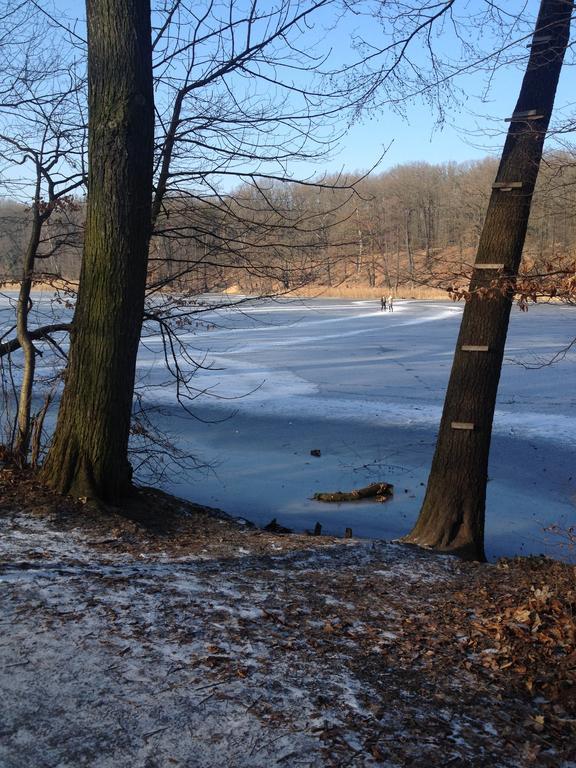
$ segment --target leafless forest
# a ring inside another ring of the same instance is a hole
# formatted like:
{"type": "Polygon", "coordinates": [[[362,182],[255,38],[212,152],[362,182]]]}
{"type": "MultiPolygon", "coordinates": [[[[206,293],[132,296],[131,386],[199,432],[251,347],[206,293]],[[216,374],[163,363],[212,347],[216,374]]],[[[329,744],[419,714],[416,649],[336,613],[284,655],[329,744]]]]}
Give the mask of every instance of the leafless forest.
{"type": "MultiPolygon", "coordinates": [[[[247,185],[236,188],[217,205],[208,197],[174,194],[167,200],[152,240],[149,264],[149,289],[168,285],[195,292],[220,291],[235,286],[248,293],[280,293],[311,284],[321,289],[341,285],[409,291],[415,287],[438,288],[443,291],[467,286],[498,161],[488,158],[482,162],[433,164],[413,163],[358,179],[324,176],[319,186],[277,182],[262,186],[247,185]]],[[[545,156],[534,197],[524,253],[523,272],[542,275],[554,264],[554,271],[573,264],[576,242],[576,162],[570,152],[556,152],[545,156]]],[[[71,197],[54,212],[45,227],[39,250],[38,280],[62,279],[75,281],[79,278],[84,221],[84,202],[71,197]]],[[[16,282],[21,275],[23,255],[30,228],[30,208],[5,199],[0,205],[0,278],[16,282]]]]}

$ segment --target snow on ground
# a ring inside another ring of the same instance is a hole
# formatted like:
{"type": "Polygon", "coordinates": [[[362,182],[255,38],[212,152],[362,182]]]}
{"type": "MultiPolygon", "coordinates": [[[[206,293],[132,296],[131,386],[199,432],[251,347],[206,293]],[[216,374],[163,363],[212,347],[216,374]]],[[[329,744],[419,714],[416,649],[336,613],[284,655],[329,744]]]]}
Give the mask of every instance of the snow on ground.
{"type": "Polygon", "coordinates": [[[493,566],[466,565],[390,544],[274,536],[219,520],[203,548],[188,555],[168,538],[112,533],[108,536],[68,526],[65,530],[48,517],[14,511],[0,518],[0,764],[5,768],[166,768],[173,765],[191,768],[387,766],[562,766],[568,768],[569,740],[540,725],[542,701],[512,686],[512,678],[486,678],[482,653],[472,648],[458,652],[472,642],[471,612],[461,591],[467,579],[502,578],[493,566]],[[465,617],[460,627],[441,616],[449,607],[465,617]]]}

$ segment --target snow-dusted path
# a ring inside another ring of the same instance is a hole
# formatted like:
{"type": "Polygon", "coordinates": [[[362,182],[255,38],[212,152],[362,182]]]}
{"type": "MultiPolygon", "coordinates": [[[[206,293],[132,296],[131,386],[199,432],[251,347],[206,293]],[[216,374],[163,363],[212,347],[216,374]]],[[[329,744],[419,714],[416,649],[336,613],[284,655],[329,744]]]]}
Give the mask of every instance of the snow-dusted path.
{"type": "Polygon", "coordinates": [[[500,578],[494,566],[464,566],[448,558],[431,557],[395,545],[324,542],[310,549],[310,540],[267,537],[263,555],[261,533],[248,530],[236,534],[227,556],[215,557],[207,548],[194,556],[171,555],[169,542],[122,553],[121,539],[90,540],[90,534],[57,530],[43,520],[15,514],[0,521],[0,764],[4,768],[169,768],[233,768],[379,766],[486,766],[523,768],[537,757],[539,766],[569,766],[560,759],[568,744],[555,733],[533,728],[542,712],[537,699],[513,691],[508,673],[490,680],[484,668],[499,652],[471,645],[472,626],[463,589],[479,594],[473,579],[500,578]],[[444,613],[452,611],[464,621],[458,628],[444,613]],[[118,544],[108,553],[106,541],[118,544]]]}

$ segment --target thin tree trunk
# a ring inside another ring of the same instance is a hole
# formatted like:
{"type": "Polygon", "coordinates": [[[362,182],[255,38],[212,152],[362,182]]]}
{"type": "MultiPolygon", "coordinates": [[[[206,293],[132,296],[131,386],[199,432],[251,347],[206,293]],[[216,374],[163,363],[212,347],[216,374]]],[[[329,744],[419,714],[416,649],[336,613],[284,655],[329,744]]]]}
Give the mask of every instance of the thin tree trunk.
{"type": "Polygon", "coordinates": [[[539,224],[538,241],[538,258],[542,261],[544,257],[544,251],[545,235],[547,228],[547,212],[546,203],[544,203],[542,213],[541,219],[539,224]]]}
{"type": "Polygon", "coordinates": [[[411,245],[410,230],[410,224],[412,209],[406,209],[405,214],[405,241],[407,253],[409,277],[411,285],[412,287],[414,267],[412,251],[411,245]]]}
{"type": "Polygon", "coordinates": [[[397,225],[396,232],[396,266],[395,289],[395,293],[397,294],[399,286],[400,278],[400,238],[399,225],[397,225]]]}
{"type": "Polygon", "coordinates": [[[391,282],[388,259],[388,238],[386,230],[384,232],[383,245],[382,260],[382,264],[384,280],[385,285],[389,288],[391,287],[391,282]]]}
{"type": "Polygon", "coordinates": [[[360,273],[362,267],[363,253],[363,235],[359,217],[359,212],[357,207],[356,210],[357,227],[358,243],[358,252],[356,262],[356,274],[360,273]]]}
{"type": "Polygon", "coordinates": [[[568,43],[572,6],[564,0],[542,0],[528,64],[514,114],[536,109],[540,118],[533,120],[516,119],[511,122],[497,176],[497,183],[521,182],[523,186],[506,191],[496,187],[492,193],[481,237],[470,288],[471,298],[465,306],[434,457],[423,506],[415,527],[404,541],[445,551],[452,551],[468,558],[484,559],[484,519],[488,461],[493,417],[516,276],[520,265],[533,192],[565,51],[568,43]],[[499,274],[504,280],[504,289],[490,291],[491,284],[499,274]],[[484,264],[503,264],[501,272],[480,267],[484,264]],[[488,351],[462,349],[469,345],[476,347],[486,346],[488,351]],[[546,42],[538,41],[546,34],[546,42]]]}
{"type": "Polygon", "coordinates": [[[16,458],[22,465],[26,462],[29,448],[30,436],[30,419],[32,392],[34,380],[36,351],[31,338],[28,326],[28,317],[30,309],[30,299],[35,261],[39,243],[42,224],[41,216],[38,209],[39,199],[39,186],[40,180],[38,178],[37,191],[32,208],[32,226],[24,261],[23,275],[21,280],[17,306],[17,320],[16,337],[24,355],[24,364],[18,402],[17,427],[13,451],[16,458]]]}
{"type": "Polygon", "coordinates": [[[79,293],[71,338],[69,364],[54,439],[42,471],[45,481],[59,491],[115,503],[131,491],[131,470],[127,455],[136,361],[143,314],[150,230],[154,123],[149,0],[87,0],[89,89],[89,179],[85,243],[79,293]]]}
{"type": "Polygon", "coordinates": [[[31,423],[31,436],[30,463],[33,469],[37,469],[40,455],[43,429],[45,418],[55,395],[55,385],[48,394],[41,409],[35,416],[31,423]]]}
{"type": "Polygon", "coordinates": [[[13,447],[13,454],[21,464],[25,464],[28,456],[31,432],[31,405],[35,371],[36,351],[33,342],[33,335],[30,331],[28,324],[28,319],[31,306],[31,293],[36,259],[43,225],[50,215],[50,209],[41,212],[40,203],[42,176],[41,166],[37,163],[34,197],[31,209],[32,217],[32,223],[25,255],[22,276],[17,305],[16,348],[21,346],[24,357],[24,365],[18,400],[18,407],[16,431],[13,447]]]}
{"type": "Polygon", "coordinates": [[[431,259],[431,218],[430,207],[429,205],[423,209],[423,213],[425,237],[425,265],[426,269],[430,269],[431,259]]]}

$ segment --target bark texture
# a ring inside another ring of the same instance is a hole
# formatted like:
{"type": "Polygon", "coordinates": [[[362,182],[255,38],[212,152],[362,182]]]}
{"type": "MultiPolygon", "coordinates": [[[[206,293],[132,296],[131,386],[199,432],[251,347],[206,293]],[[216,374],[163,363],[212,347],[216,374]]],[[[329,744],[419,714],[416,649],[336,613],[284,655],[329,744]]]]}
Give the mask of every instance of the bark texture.
{"type": "Polygon", "coordinates": [[[89,92],[89,175],[86,232],[79,293],[71,337],[69,363],[54,439],[43,469],[44,480],[58,491],[115,503],[131,491],[131,469],[127,456],[136,360],[143,314],[150,226],[154,121],[149,0],[87,0],[89,92]]]}
{"type": "Polygon", "coordinates": [[[17,306],[17,344],[22,348],[24,357],[24,365],[18,400],[17,427],[13,450],[14,455],[21,464],[26,463],[29,447],[30,437],[32,392],[35,372],[36,352],[31,334],[28,327],[28,318],[31,306],[31,293],[35,262],[39,244],[42,225],[42,219],[39,209],[39,178],[36,185],[36,191],[32,208],[32,224],[24,260],[24,265],[17,306]]]}
{"type": "Polygon", "coordinates": [[[514,114],[534,110],[542,117],[534,120],[515,119],[511,122],[495,183],[520,181],[523,186],[506,191],[496,187],[492,192],[479,245],[470,287],[471,297],[465,306],[425,499],[416,525],[404,541],[440,550],[453,552],[470,559],[484,559],[484,516],[489,453],[493,418],[513,295],[513,286],[520,264],[533,192],[563,60],[568,43],[572,5],[564,0],[542,0],[527,68],[514,114]],[[462,345],[489,346],[488,352],[462,350],[462,345]],[[499,278],[506,289],[484,293],[499,278]],[[474,429],[453,429],[452,422],[474,424],[474,429]],[[479,264],[503,264],[502,270],[482,269],[479,264]]]}

